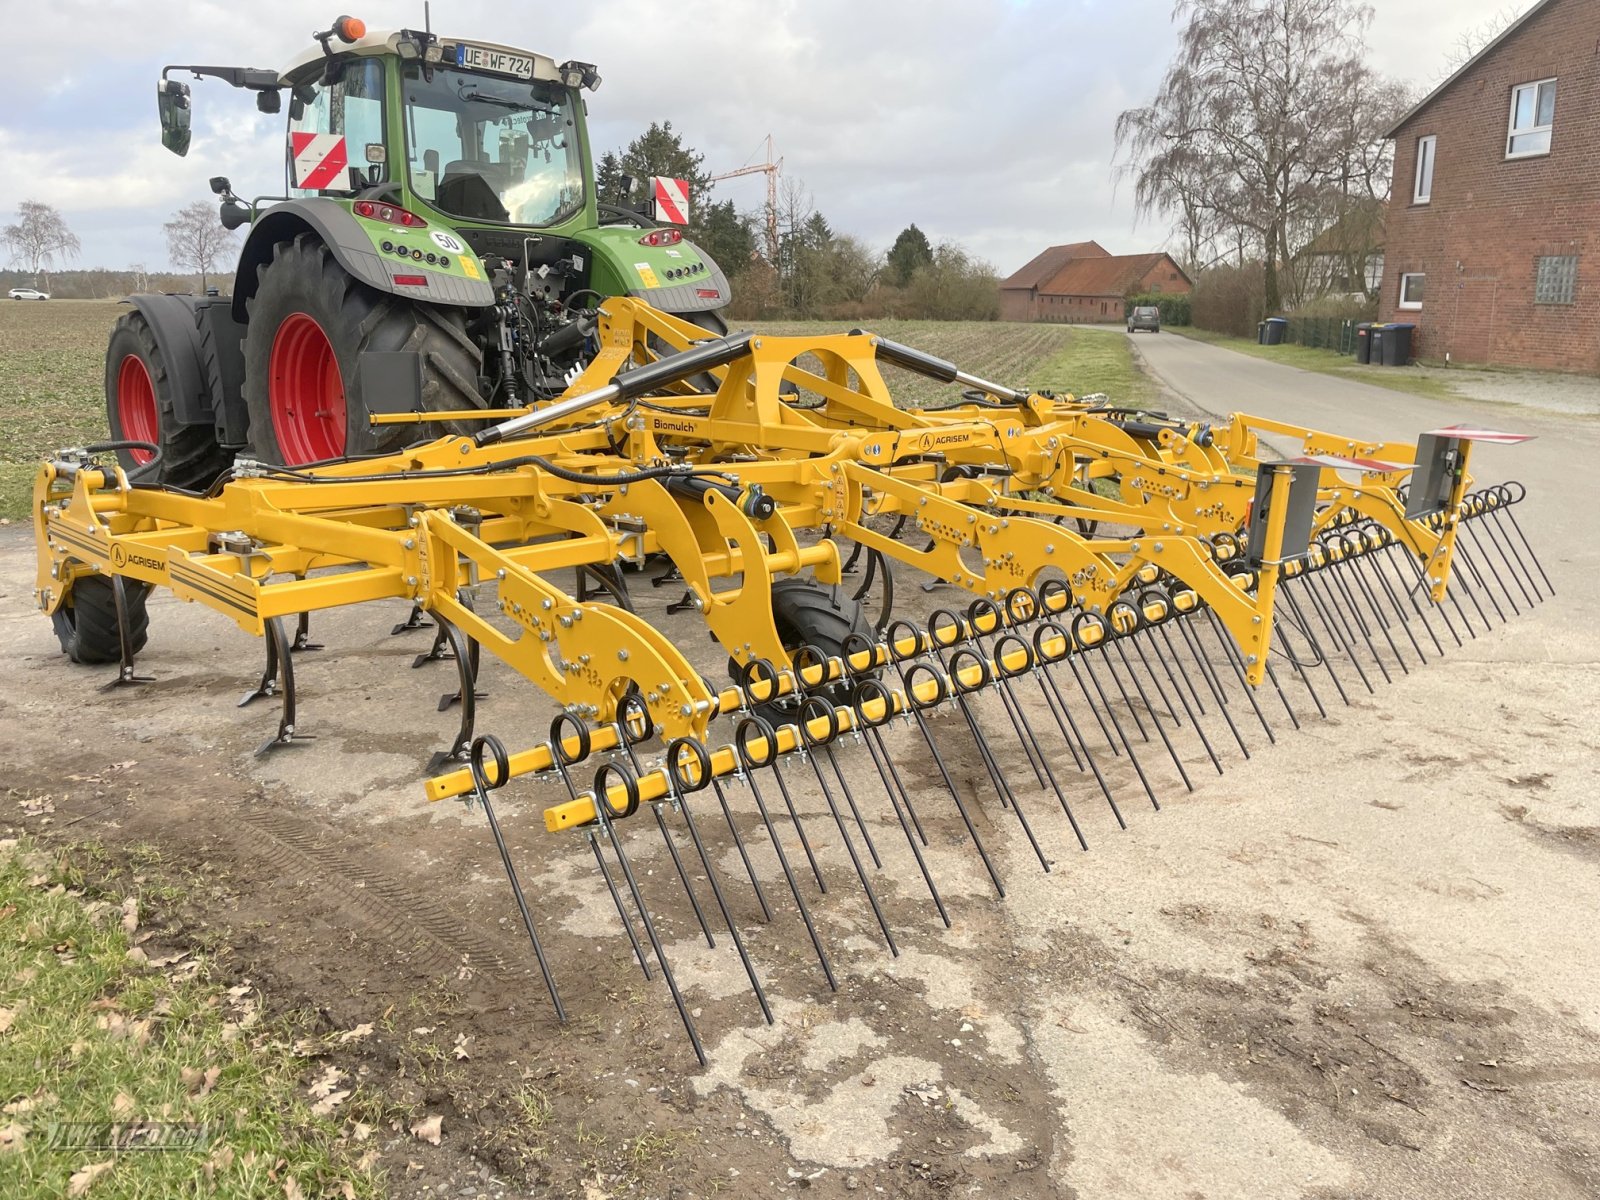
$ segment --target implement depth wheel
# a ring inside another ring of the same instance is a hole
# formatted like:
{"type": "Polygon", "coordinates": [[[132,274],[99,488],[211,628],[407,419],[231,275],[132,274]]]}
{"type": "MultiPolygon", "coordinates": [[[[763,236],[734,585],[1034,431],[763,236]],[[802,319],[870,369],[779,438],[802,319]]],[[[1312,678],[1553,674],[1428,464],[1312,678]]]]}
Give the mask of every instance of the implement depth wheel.
{"type": "MultiPolygon", "coordinates": [[[[792,577],[774,581],[771,590],[771,605],[775,626],[782,644],[791,653],[803,646],[812,646],[830,658],[842,656],[846,640],[854,634],[873,644],[878,640],[861,604],[844,589],[823,585],[810,578],[792,577]]],[[[823,689],[819,693],[835,704],[847,704],[853,690],[849,682],[840,682],[823,689]]],[[[757,711],[771,721],[793,721],[792,711],[785,708],[790,701],[781,701],[776,704],[758,706],[757,711]]],[[[730,659],[730,674],[737,680],[740,674],[738,665],[730,659]]]]}
{"type": "MultiPolygon", "coordinates": [[[[358,362],[368,352],[414,352],[422,363],[422,405],[425,411],[484,408],[477,386],[482,353],[466,333],[461,313],[376,291],[352,278],[315,236],[303,234],[276,247],[272,261],[259,269],[259,288],[248,301],[244,395],[250,422],[250,439],[256,456],[269,463],[297,466],[329,459],[392,453],[443,432],[438,424],[371,425],[358,362]]],[[[450,432],[471,432],[480,426],[471,422],[442,422],[450,432]]]]}
{"type": "MultiPolygon", "coordinates": [[[[75,664],[100,665],[120,662],[121,652],[113,584],[109,578],[95,575],[79,577],[73,584],[67,601],[52,614],[52,621],[63,651],[75,664]]],[[[124,577],[124,596],[129,629],[130,652],[137,654],[145,648],[148,636],[148,617],[146,603],[151,585],[124,577]]]]}
{"type": "MultiPolygon", "coordinates": [[[[206,490],[228,464],[232,456],[218,445],[212,425],[182,425],[177,422],[172,382],[167,364],[144,315],[135,311],[122,314],[113,326],[107,350],[105,388],[108,426],[112,439],[144,441],[160,446],[162,458],[153,471],[140,475],[139,482],[152,482],[192,490],[206,490]]],[[[131,472],[149,462],[152,457],[148,451],[122,450],[116,454],[124,470],[131,472]]]]}

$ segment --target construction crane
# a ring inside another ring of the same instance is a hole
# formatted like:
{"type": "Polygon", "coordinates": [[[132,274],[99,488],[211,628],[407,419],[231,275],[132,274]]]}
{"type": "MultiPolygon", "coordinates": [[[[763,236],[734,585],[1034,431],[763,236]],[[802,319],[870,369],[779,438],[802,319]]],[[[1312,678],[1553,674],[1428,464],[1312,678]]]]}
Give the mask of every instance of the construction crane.
{"type": "Polygon", "coordinates": [[[782,158],[773,159],[773,136],[769,133],[765,139],[765,158],[763,162],[751,164],[725,173],[712,176],[708,182],[714,182],[757,173],[764,173],[767,177],[767,199],[765,216],[766,234],[766,256],[769,263],[776,265],[778,258],[777,205],[777,183],[783,164],[782,158]]]}

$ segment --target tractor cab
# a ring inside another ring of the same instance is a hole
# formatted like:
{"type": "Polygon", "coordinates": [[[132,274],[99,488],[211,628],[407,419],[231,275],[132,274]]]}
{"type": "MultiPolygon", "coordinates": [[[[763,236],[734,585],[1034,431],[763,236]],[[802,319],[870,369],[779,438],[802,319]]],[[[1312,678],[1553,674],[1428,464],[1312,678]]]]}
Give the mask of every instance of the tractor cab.
{"type": "Polygon", "coordinates": [[[159,445],[157,475],[183,488],[206,488],[235,456],[288,466],[389,452],[439,434],[475,432],[484,412],[551,400],[563,394],[596,354],[596,306],[610,296],[631,295],[716,333],[727,330],[718,313],[730,300],[726,277],[680,233],[633,212],[607,225],[595,192],[583,94],[601,83],[594,66],[491,43],[408,30],[369,32],[360,20],[342,15],[282,71],[237,67],[167,66],[157,89],[163,144],[181,156],[190,150],[192,110],[187,76],[216,78],[255,94],[258,109],[285,121],[283,184],[277,195],[241,198],[223,176],[212,179],[224,227],[248,227],[229,297],[137,297],[106,379],[111,427],[159,433],[131,440],[159,445]],[[181,374],[172,399],[156,393],[181,374]]]}

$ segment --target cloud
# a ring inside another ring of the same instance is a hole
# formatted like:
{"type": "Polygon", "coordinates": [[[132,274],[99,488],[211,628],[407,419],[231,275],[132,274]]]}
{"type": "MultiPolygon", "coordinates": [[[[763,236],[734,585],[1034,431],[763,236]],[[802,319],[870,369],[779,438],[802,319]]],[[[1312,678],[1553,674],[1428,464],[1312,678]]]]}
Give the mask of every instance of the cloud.
{"type": "MultiPolygon", "coordinates": [[[[770,131],[788,177],[801,179],[834,227],[884,247],[911,220],[937,240],[955,240],[1009,272],[1046,244],[1092,237],[1121,252],[1161,243],[1166,231],[1132,222],[1131,197],[1111,180],[1114,116],[1151,95],[1177,40],[1169,0],[682,0],[669,7],[650,0],[539,7],[454,0],[433,5],[436,29],[598,63],[605,84],[588,102],[595,152],[623,145],[654,120],[670,119],[716,172],[747,163],[770,131]]],[[[207,194],[206,178],[226,173],[242,195],[269,194],[283,189],[282,119],[259,116],[247,96],[211,79],[195,85],[196,137],[186,160],[162,151],[152,93],[162,66],[172,61],[280,67],[312,44],[306,35],[338,14],[325,0],[283,0],[260,12],[219,0],[58,0],[8,13],[15,54],[0,89],[0,214],[29,197],[55,204],[84,241],[84,263],[165,262],[160,225],[176,207],[207,194]]],[[[1367,42],[1375,67],[1421,84],[1433,79],[1454,38],[1494,15],[1505,0],[1390,0],[1378,13],[1367,42]]],[[[421,4],[409,1],[352,7],[374,28],[421,24],[421,4]]],[[[761,176],[719,183],[715,195],[754,209],[764,196],[761,176]]]]}

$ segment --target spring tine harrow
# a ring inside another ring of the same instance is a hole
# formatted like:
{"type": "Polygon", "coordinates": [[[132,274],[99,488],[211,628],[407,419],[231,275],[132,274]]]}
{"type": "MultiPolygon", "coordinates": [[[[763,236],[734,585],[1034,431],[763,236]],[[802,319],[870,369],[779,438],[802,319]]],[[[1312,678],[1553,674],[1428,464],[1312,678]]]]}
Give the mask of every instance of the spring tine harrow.
{"type": "Polygon", "coordinates": [[[311,612],[378,599],[411,605],[392,633],[435,631],[413,666],[454,659],[458,685],[437,707],[461,712],[450,747],[432,759],[427,795],[481,806],[557,1017],[567,1015],[547,953],[501,824],[503,789],[524,775],[555,780],[562,796],[542,810],[546,831],[584,840],[643,977],[663,979],[697,1058],[706,1054],[666,945],[679,928],[724,960],[730,943],[765,1021],[774,1013],[757,961],[794,906],[829,989],[841,986],[824,914],[860,896],[891,956],[905,945],[904,898],[885,884],[914,869],[945,927],[959,905],[942,870],[951,848],[974,850],[997,900],[1008,853],[1055,872],[1057,847],[1099,836],[1099,795],[1119,829],[1130,823],[1121,790],[1136,787],[1157,811],[1170,774],[1198,799],[1203,769],[1264,752],[1340,700],[1348,707],[1555,595],[1514,508],[1527,496],[1520,484],[1476,484],[1468,470],[1475,445],[1521,439],[1459,426],[1425,432],[1413,443],[1366,442],[1239,413],[1216,426],[1002,386],[875,334],[718,337],[626,297],[601,311],[594,358],[560,399],[496,413],[432,414],[444,421],[485,422],[476,434],[419,442],[401,455],[291,469],[241,458],[215,494],[195,495],[134,481],[91,449],[61,451],[42,467],[34,490],[41,611],[114,603],[119,683],[134,682],[132,648],[145,584],[218,609],[265,642],[266,665],[250,698],[282,700],[271,748],[302,741],[292,653],[308,648],[311,612]],[[476,732],[489,700],[477,687],[486,657],[548,694],[559,710],[546,740],[516,751],[476,732]],[[683,649],[693,640],[634,611],[623,562],[684,593],[666,612],[705,629],[728,656],[732,684],[717,688],[683,649]],[[892,402],[884,363],[969,390],[950,407],[905,410],[892,402]],[[895,602],[950,586],[970,597],[907,620],[895,602]],[[663,847],[674,877],[653,912],[644,890],[663,847]],[[1262,437],[1299,442],[1300,458],[1265,455],[1262,437]],[[763,923],[748,938],[743,909],[763,923]]]}

